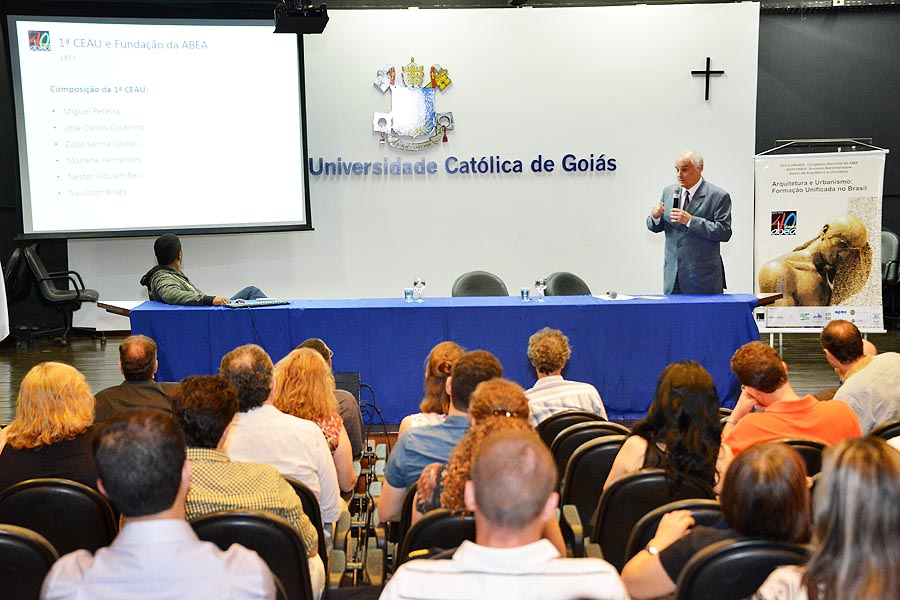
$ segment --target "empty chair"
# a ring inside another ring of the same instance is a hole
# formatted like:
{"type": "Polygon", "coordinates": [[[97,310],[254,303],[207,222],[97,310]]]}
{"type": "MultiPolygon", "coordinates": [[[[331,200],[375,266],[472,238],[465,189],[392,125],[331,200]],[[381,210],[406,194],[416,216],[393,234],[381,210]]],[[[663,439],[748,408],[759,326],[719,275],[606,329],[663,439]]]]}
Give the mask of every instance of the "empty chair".
{"type": "Polygon", "coordinates": [[[820,472],[822,464],[822,454],[826,446],[819,441],[806,439],[782,439],[781,442],[785,443],[795,449],[803,459],[806,466],[807,475],[812,476],[820,472]]]}
{"type": "Polygon", "coordinates": [[[605,421],[595,421],[591,420],[571,425],[560,432],[551,443],[550,450],[558,469],[560,478],[562,478],[571,455],[583,444],[594,439],[609,435],[628,435],[631,431],[626,427],[617,423],[605,421]]]}
{"type": "Polygon", "coordinates": [[[474,297],[497,296],[509,296],[505,283],[497,276],[491,273],[484,271],[470,271],[459,276],[452,285],[451,295],[454,297],[474,297]]]}
{"type": "Polygon", "coordinates": [[[285,520],[273,514],[256,511],[223,511],[203,515],[190,523],[200,539],[214,543],[223,550],[227,550],[232,544],[236,543],[257,552],[283,586],[287,600],[308,600],[314,598],[313,594],[308,561],[303,542],[296,530],[285,520]]]}
{"type": "Polygon", "coordinates": [[[62,479],[46,478],[27,480],[13,485],[0,493],[0,522],[30,529],[45,537],[61,556],[80,548],[93,552],[110,544],[118,533],[117,520],[108,501],[96,491],[80,483],[62,479]]]}
{"type": "MultiPolygon", "coordinates": [[[[459,512],[453,512],[446,509],[437,509],[427,513],[409,529],[400,545],[400,549],[397,553],[396,566],[398,567],[411,558],[415,558],[418,551],[445,550],[459,546],[465,540],[475,541],[475,522],[474,517],[471,513],[459,512]]],[[[429,552],[422,552],[423,556],[429,552]]]]}
{"type": "Polygon", "coordinates": [[[877,437],[886,440],[891,439],[900,435],[900,419],[896,419],[878,425],[867,434],[872,437],[877,437]]]}
{"type": "Polygon", "coordinates": [[[599,545],[603,558],[620,571],[625,563],[625,548],[634,525],[645,515],[653,509],[676,500],[691,498],[715,499],[715,493],[708,484],[690,476],[684,476],[679,486],[673,489],[664,470],[658,469],[646,469],[615,479],[602,495],[591,525],[590,540],[599,545]]]}
{"type": "Polygon", "coordinates": [[[695,526],[702,526],[713,527],[722,517],[722,512],[718,501],[709,499],[685,499],[666,504],[649,512],[641,518],[632,530],[626,547],[625,558],[626,562],[648,545],[655,534],[662,518],[667,513],[678,510],[689,510],[695,522],[695,526]]]}
{"type": "Polygon", "coordinates": [[[882,289],[884,302],[886,306],[885,317],[894,320],[898,317],[896,313],[894,296],[897,288],[900,287],[900,237],[894,232],[884,229],[881,233],[882,289]]]}
{"type": "Polygon", "coordinates": [[[572,425],[588,421],[607,421],[601,416],[592,412],[581,410],[566,410],[552,415],[539,423],[535,429],[544,443],[550,448],[557,435],[562,431],[572,425]]]}
{"type": "Polygon", "coordinates": [[[547,283],[546,294],[549,296],[565,296],[592,295],[588,286],[581,278],[574,274],[569,272],[562,271],[553,273],[547,277],[547,283]]]}
{"type": "Polygon", "coordinates": [[[65,326],[35,333],[30,336],[29,344],[32,338],[53,336],[59,334],[61,338],[60,345],[67,345],[72,330],[80,330],[100,337],[101,341],[105,343],[105,336],[92,329],[73,327],[73,314],[85,302],[96,303],[99,298],[99,293],[95,290],[86,288],[80,275],[74,271],[48,272],[38,254],[36,244],[23,249],[25,261],[33,274],[41,296],[45,301],[56,307],[62,315],[65,326]],[[56,281],[66,281],[71,284],[72,290],[66,285],[61,287],[57,285],[56,281]]]}
{"type": "Polygon", "coordinates": [[[11,525],[0,525],[0,587],[5,598],[20,599],[39,598],[43,581],[58,556],[56,550],[44,537],[29,529],[11,525]]]}
{"type": "Polygon", "coordinates": [[[782,565],[799,565],[805,563],[809,556],[809,548],[804,545],[764,540],[725,540],[705,548],[692,557],[686,565],[677,582],[677,600],[738,600],[751,596],[775,568],[782,565]]]}

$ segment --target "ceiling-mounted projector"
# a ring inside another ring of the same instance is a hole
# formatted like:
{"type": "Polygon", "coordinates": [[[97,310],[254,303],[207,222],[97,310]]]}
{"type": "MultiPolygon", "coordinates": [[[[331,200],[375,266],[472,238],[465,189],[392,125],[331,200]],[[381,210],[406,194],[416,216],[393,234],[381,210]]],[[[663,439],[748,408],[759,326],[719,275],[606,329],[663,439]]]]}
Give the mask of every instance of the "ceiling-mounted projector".
{"type": "Polygon", "coordinates": [[[315,34],[322,33],[329,20],[326,5],[322,4],[316,7],[310,3],[299,0],[285,0],[275,6],[274,14],[275,28],[274,33],[315,34]]]}

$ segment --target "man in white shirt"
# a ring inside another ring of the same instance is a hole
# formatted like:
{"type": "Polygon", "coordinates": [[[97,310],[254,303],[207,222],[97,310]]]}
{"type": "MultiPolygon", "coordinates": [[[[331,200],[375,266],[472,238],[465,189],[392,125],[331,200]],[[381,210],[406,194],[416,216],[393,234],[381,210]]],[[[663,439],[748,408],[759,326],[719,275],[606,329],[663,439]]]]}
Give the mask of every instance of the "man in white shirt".
{"type": "Polygon", "coordinates": [[[607,414],[598,391],[592,384],[564,380],[561,373],[571,355],[568,339],[561,331],[544,327],[529,338],[528,357],[535,369],[538,379],[535,386],[525,392],[529,401],[530,421],[534,426],[553,414],[568,410],[583,410],[596,413],[606,419],[607,414]]]}
{"type": "Polygon", "coordinates": [[[230,459],[234,461],[263,463],[273,466],[283,475],[302,481],[317,495],[324,523],[337,521],[343,507],[341,501],[337,475],[333,459],[322,431],[314,422],[283,413],[272,405],[273,374],[274,370],[272,360],[260,346],[249,344],[234,349],[223,357],[220,366],[220,374],[230,381],[238,391],[239,411],[231,425],[224,447],[230,459]]]}
{"type": "Polygon", "coordinates": [[[275,599],[276,590],[272,575],[264,561],[255,553],[235,543],[225,552],[212,543],[200,541],[185,519],[185,503],[191,479],[191,464],[186,458],[185,441],[180,428],[168,414],[153,409],[133,409],[113,418],[98,431],[93,448],[100,490],[123,515],[124,525],[111,545],[94,553],[79,550],[63,556],[54,565],[44,582],[41,597],[46,600],[79,599],[135,599],[172,600],[190,598],[275,599]]]}
{"type": "Polygon", "coordinates": [[[551,542],[542,538],[541,531],[546,521],[555,517],[558,495],[555,491],[556,469],[549,451],[533,431],[505,430],[490,435],[483,443],[471,469],[471,480],[465,483],[465,506],[475,514],[476,543],[465,541],[450,560],[413,560],[402,565],[389,581],[381,596],[382,600],[426,600],[455,598],[478,599],[515,598],[519,600],[547,600],[580,598],[601,599],[627,599],[627,593],[615,569],[608,562],[591,558],[568,559],[561,557],[551,542]]]}

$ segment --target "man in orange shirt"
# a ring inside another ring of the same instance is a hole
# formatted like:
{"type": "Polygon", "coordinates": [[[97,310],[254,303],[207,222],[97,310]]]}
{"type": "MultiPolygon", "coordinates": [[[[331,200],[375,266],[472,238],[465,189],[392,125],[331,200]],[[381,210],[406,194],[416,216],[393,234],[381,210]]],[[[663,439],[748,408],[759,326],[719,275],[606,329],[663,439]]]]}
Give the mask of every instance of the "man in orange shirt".
{"type": "Polygon", "coordinates": [[[798,396],[788,381],[786,366],[773,348],[761,342],[755,341],[744,345],[736,351],[731,361],[731,366],[742,386],[741,396],[733,412],[727,419],[722,434],[723,443],[731,449],[735,456],[745,449],[759,442],[789,438],[813,439],[828,445],[832,445],[844,439],[861,436],[859,422],[853,410],[843,402],[817,400],[814,396],[798,396]],[[750,412],[755,408],[762,408],[766,412],[750,412]]]}

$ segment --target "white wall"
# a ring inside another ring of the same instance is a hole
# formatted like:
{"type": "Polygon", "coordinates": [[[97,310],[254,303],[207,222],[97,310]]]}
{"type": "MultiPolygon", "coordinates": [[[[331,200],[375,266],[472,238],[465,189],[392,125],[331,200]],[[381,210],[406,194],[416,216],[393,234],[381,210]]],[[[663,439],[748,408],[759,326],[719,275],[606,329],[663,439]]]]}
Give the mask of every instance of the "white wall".
{"type": "MultiPolygon", "coordinates": [[[[673,181],[673,158],[682,150],[695,147],[706,156],[706,177],[732,194],[734,235],[723,251],[730,293],[752,292],[753,165],[757,72],[758,4],[737,4],[506,10],[333,11],[325,34],[305,38],[309,155],[329,161],[380,161],[384,158],[437,161],[439,170],[434,176],[311,176],[313,232],[184,237],[185,271],[205,292],[227,295],[252,282],[273,296],[288,298],[337,298],[399,296],[417,275],[428,279],[427,295],[446,296],[456,276],[472,268],[493,271],[505,280],[511,292],[556,269],[579,273],[597,294],[606,291],[660,293],[662,285],[663,236],[646,231],[643,220],[662,187],[673,181]],[[412,55],[426,70],[435,62],[448,69],[454,84],[436,95],[436,111],[453,111],[456,126],[447,143],[422,153],[402,152],[380,144],[372,128],[373,113],[391,111],[391,95],[372,86],[377,70],[385,65],[404,66],[412,55]],[[443,168],[449,155],[465,158],[495,155],[525,162],[524,174],[449,175],[443,168]],[[615,156],[618,170],[604,173],[564,173],[558,163],[566,154],[615,156]],[[704,101],[704,80],[689,73],[704,67],[707,55],[725,75],[712,80],[710,102],[704,101]],[[550,174],[532,174],[527,164],[539,154],[557,161],[557,170],[550,174]]],[[[152,238],[69,241],[70,263],[105,300],[147,298],[137,280],[153,263],[152,238]]],[[[79,322],[125,330],[127,321],[85,307],[79,322]]]]}

